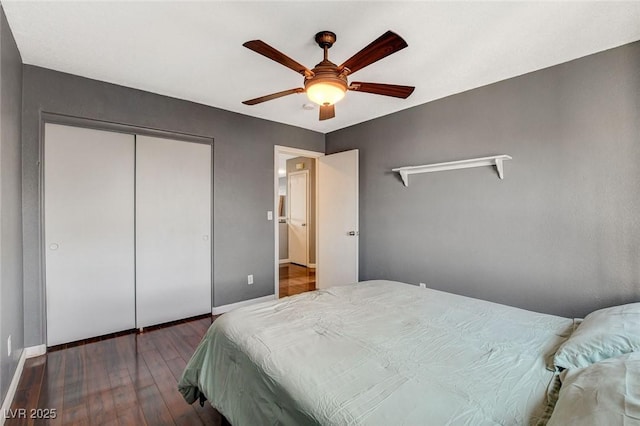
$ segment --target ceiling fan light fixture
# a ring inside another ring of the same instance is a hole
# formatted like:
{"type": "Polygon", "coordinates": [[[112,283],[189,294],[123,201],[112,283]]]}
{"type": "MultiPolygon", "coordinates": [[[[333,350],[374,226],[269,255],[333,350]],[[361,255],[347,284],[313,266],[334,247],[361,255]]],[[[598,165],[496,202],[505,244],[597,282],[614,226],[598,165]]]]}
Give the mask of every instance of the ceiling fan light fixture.
{"type": "Polygon", "coordinates": [[[347,88],[345,84],[341,84],[336,82],[319,80],[320,81],[311,81],[306,86],[306,94],[311,101],[319,105],[332,105],[340,101],[345,95],[347,88]]]}

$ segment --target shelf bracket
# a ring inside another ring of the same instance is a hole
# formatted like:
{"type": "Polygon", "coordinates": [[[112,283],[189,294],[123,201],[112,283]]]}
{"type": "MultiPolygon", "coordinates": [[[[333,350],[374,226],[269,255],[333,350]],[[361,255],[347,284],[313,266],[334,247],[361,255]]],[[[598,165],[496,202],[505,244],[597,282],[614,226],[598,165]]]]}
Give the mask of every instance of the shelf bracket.
{"type": "Polygon", "coordinates": [[[404,170],[400,170],[399,173],[406,188],[407,186],[408,188],[408,172],[404,170]]]}
{"type": "Polygon", "coordinates": [[[503,163],[503,159],[501,158],[496,158],[495,161],[495,163],[499,178],[502,179],[503,179],[504,175],[503,163]]]}

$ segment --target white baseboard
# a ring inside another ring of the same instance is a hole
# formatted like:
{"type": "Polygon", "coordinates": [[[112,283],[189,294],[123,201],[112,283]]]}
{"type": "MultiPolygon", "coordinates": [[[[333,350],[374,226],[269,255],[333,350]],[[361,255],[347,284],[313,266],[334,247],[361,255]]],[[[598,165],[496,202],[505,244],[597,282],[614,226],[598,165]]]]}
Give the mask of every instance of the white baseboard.
{"type": "Polygon", "coordinates": [[[8,413],[10,409],[18,386],[23,370],[26,357],[26,350],[23,349],[20,357],[13,377],[4,400],[2,406],[0,414],[0,425],[4,425],[5,421],[7,417],[6,413],[8,413]]]}
{"type": "Polygon", "coordinates": [[[279,262],[279,264],[290,263],[290,259],[280,259],[279,262]]]}
{"type": "Polygon", "coordinates": [[[212,315],[218,315],[241,307],[248,306],[259,303],[268,301],[275,300],[275,295],[270,295],[266,296],[247,300],[225,305],[214,307],[212,307],[212,315]]]}
{"type": "Polygon", "coordinates": [[[43,355],[45,355],[47,351],[46,350],[46,346],[47,345],[43,344],[41,345],[33,346],[25,348],[24,350],[26,355],[25,354],[26,359],[27,359],[43,355]]]}

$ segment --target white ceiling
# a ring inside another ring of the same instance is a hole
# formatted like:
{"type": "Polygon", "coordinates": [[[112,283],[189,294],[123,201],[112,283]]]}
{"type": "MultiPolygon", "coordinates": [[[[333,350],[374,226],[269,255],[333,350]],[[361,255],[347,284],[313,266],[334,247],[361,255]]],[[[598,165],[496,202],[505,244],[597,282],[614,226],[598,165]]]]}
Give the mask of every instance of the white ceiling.
{"type": "Polygon", "coordinates": [[[2,1],[24,62],[31,64],[179,98],[325,133],[450,95],[567,61],[640,39],[640,2],[328,2],[183,2],[19,2],[2,1]],[[354,74],[349,80],[417,86],[415,92],[406,100],[353,92],[336,105],[336,118],[319,123],[317,108],[309,112],[301,107],[307,100],[303,93],[252,106],[244,106],[240,101],[303,85],[300,75],[243,47],[245,40],[260,39],[310,68],[322,59],[322,52],[312,38],[321,29],[337,33],[337,42],[330,51],[330,59],[339,64],[387,30],[397,32],[410,46],[354,74]]]}

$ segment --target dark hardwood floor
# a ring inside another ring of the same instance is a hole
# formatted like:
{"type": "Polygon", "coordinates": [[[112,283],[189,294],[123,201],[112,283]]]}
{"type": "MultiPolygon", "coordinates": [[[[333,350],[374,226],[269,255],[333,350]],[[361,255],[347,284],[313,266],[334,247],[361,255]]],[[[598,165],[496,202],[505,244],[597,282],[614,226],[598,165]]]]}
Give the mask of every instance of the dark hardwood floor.
{"type": "MultiPolygon", "coordinates": [[[[203,408],[197,402],[189,406],[177,389],[177,383],[187,362],[215,317],[206,317],[165,326],[147,329],[142,333],[121,333],[113,337],[92,339],[85,342],[58,346],[45,355],[27,360],[9,413],[5,413],[7,426],[26,425],[229,425],[225,418],[206,402],[203,408]]],[[[315,290],[315,270],[289,263],[280,266],[280,297],[315,290]]]]}
{"type": "Polygon", "coordinates": [[[316,289],[316,284],[315,269],[313,269],[291,263],[280,264],[279,271],[279,297],[284,297],[302,293],[308,291],[312,291],[316,289]]]}
{"type": "Polygon", "coordinates": [[[60,349],[43,356],[27,360],[12,406],[14,416],[18,409],[25,409],[25,418],[7,418],[5,425],[228,425],[225,419],[207,403],[202,408],[197,402],[192,405],[187,404],[177,389],[177,383],[187,362],[206,331],[215,318],[207,317],[149,330],[142,333],[133,333],[60,349]],[[41,416],[55,408],[56,418],[47,420],[29,418],[33,414],[41,416]]]}

